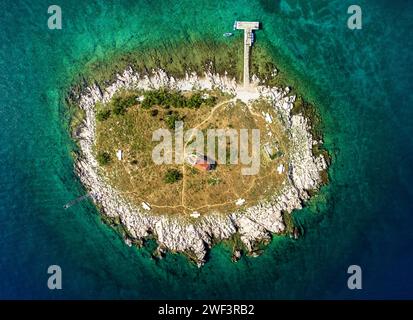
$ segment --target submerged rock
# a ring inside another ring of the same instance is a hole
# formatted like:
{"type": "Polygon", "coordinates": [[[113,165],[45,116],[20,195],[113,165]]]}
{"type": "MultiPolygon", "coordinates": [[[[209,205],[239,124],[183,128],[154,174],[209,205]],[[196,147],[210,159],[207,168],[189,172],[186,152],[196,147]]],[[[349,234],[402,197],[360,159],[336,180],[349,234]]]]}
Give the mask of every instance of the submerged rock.
{"type": "Polygon", "coordinates": [[[239,250],[235,250],[233,253],[231,260],[234,262],[240,261],[238,260],[240,259],[242,255],[241,256],[241,251],[239,250]]]}

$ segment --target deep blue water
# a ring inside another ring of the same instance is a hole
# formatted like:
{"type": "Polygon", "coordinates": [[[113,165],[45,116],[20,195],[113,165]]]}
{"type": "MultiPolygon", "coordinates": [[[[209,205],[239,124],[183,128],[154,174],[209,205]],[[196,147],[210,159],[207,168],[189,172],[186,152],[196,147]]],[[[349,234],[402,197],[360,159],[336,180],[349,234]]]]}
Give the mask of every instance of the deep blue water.
{"type": "Polygon", "coordinates": [[[413,1],[357,1],[363,10],[363,30],[352,31],[347,28],[347,9],[354,1],[263,0],[259,1],[88,1],[83,4],[70,0],[61,4],[63,12],[63,30],[47,30],[47,1],[16,1],[1,2],[0,64],[0,298],[207,298],[413,298],[412,205],[413,158],[412,53],[413,1]],[[179,255],[169,255],[159,263],[150,259],[150,247],[139,250],[127,247],[113,230],[101,223],[97,212],[91,203],[84,202],[65,211],[61,205],[85,193],[73,172],[73,161],[70,155],[73,145],[67,131],[67,120],[63,98],[68,85],[75,75],[81,73],[87,61],[104,58],[110,53],[171,40],[196,40],[205,37],[219,37],[230,28],[235,19],[259,19],[264,28],[257,33],[257,40],[271,47],[276,64],[290,76],[292,85],[318,107],[323,119],[326,144],[333,157],[329,185],[303,210],[294,215],[307,231],[299,242],[277,237],[260,258],[244,258],[236,264],[231,263],[229,249],[221,245],[212,250],[210,261],[199,270],[179,255]],[[355,292],[347,289],[347,267],[352,264],[361,265],[363,272],[363,289],[355,292]],[[47,287],[47,266],[60,264],[63,274],[63,291],[50,291],[47,287]]]}

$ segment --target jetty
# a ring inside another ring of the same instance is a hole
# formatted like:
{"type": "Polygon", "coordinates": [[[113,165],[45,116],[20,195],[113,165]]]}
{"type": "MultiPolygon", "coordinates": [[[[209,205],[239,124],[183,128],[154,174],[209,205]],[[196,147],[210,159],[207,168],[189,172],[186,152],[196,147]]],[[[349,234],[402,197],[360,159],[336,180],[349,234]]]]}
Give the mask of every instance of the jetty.
{"type": "Polygon", "coordinates": [[[88,194],[79,197],[69,202],[62,207],[65,209],[67,209],[81,201],[87,199],[87,198],[92,196],[91,195],[90,193],[86,193],[88,194]]]}
{"type": "Polygon", "coordinates": [[[240,30],[244,30],[244,68],[243,77],[244,87],[249,87],[250,83],[249,68],[250,70],[250,51],[255,39],[254,36],[254,30],[258,30],[260,26],[259,22],[236,21],[235,21],[234,25],[234,29],[240,30]]]}

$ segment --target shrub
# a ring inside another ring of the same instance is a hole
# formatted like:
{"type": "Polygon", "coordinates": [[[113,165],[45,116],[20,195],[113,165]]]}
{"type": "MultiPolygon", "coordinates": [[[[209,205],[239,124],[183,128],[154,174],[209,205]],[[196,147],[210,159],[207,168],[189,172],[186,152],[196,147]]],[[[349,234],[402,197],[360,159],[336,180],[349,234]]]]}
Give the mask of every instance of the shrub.
{"type": "Polygon", "coordinates": [[[182,174],[179,170],[175,169],[169,169],[166,173],[164,177],[165,184],[166,183],[167,183],[171,184],[176,182],[182,179],[182,174]]]}
{"type": "Polygon", "coordinates": [[[145,109],[149,109],[153,106],[155,106],[157,101],[156,97],[153,92],[155,91],[150,91],[144,94],[144,98],[141,104],[141,107],[145,109]]]}
{"type": "Polygon", "coordinates": [[[181,108],[186,106],[186,99],[181,93],[177,92],[171,92],[169,98],[169,103],[175,107],[177,108],[181,108]]]}
{"type": "Polygon", "coordinates": [[[96,117],[97,120],[100,121],[104,121],[108,119],[110,117],[111,111],[107,109],[103,110],[101,110],[97,112],[96,117]]]}
{"type": "Polygon", "coordinates": [[[136,104],[136,100],[137,96],[136,94],[130,94],[132,95],[122,96],[117,96],[112,99],[112,109],[113,113],[117,115],[124,114],[127,109],[132,106],[136,104]]]}
{"type": "MultiPolygon", "coordinates": [[[[186,107],[196,109],[200,107],[204,103],[210,106],[214,105],[216,101],[216,97],[203,98],[200,92],[195,93],[188,98],[184,96],[181,92],[175,90],[169,91],[163,88],[161,89],[147,91],[143,93],[144,97],[140,106],[144,109],[150,109],[156,106],[162,107],[168,109],[171,107],[178,108],[182,108],[186,107]]],[[[118,115],[124,113],[126,109],[136,103],[137,94],[130,94],[125,96],[117,96],[112,99],[113,113],[118,115]]]]}
{"type": "Polygon", "coordinates": [[[142,102],[142,108],[149,109],[155,106],[161,106],[166,109],[167,109],[171,106],[179,108],[181,107],[185,107],[187,102],[186,98],[180,93],[176,91],[172,91],[170,92],[164,89],[160,89],[156,90],[145,92],[144,96],[144,100],[142,102]]]}
{"type": "Polygon", "coordinates": [[[109,153],[105,152],[99,152],[97,156],[97,160],[99,164],[99,165],[103,166],[108,164],[110,162],[111,158],[109,153]]]}
{"type": "Polygon", "coordinates": [[[213,178],[209,178],[207,182],[209,183],[207,184],[214,186],[214,185],[218,185],[221,181],[221,179],[217,177],[211,177],[213,178]]]}
{"type": "Polygon", "coordinates": [[[217,98],[213,96],[211,96],[205,99],[205,101],[206,105],[210,107],[214,106],[216,103],[217,98]]]}
{"type": "Polygon", "coordinates": [[[158,109],[152,109],[151,112],[151,116],[155,117],[156,116],[157,116],[159,112],[158,109]]]}
{"type": "Polygon", "coordinates": [[[199,108],[202,104],[203,102],[203,98],[202,98],[200,93],[194,93],[187,101],[187,107],[195,109],[199,108]]]}
{"type": "Polygon", "coordinates": [[[165,121],[169,129],[175,129],[175,122],[177,121],[181,121],[184,119],[176,112],[166,116],[165,121]]]}

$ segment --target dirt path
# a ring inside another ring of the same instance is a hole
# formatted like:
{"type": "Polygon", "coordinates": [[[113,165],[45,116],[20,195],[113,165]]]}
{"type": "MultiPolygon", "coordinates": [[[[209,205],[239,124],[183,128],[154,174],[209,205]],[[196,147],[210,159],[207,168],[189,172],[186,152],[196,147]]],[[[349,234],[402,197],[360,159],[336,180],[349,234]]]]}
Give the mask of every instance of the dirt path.
{"type": "MultiPolygon", "coordinates": [[[[216,111],[217,110],[223,106],[231,102],[235,102],[235,98],[230,100],[226,100],[216,105],[211,111],[207,118],[206,118],[196,126],[192,129],[197,129],[204,124],[209,121],[216,111]]],[[[187,208],[185,204],[185,179],[186,175],[185,164],[185,158],[182,165],[182,173],[183,177],[181,195],[181,205],[186,208],[187,208]]],[[[188,142],[184,144],[183,151],[183,156],[185,157],[186,152],[186,148],[189,143],[192,139],[194,135],[193,133],[188,140],[188,142]]]]}

